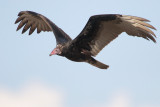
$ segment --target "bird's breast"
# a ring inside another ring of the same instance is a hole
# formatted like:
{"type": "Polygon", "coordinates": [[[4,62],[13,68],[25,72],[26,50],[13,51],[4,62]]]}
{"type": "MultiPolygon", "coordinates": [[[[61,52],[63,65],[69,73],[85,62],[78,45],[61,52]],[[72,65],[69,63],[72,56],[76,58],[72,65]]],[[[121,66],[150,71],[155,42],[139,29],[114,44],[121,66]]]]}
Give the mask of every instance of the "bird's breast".
{"type": "Polygon", "coordinates": [[[70,60],[78,62],[83,62],[87,59],[86,56],[86,55],[79,53],[69,52],[71,53],[66,54],[65,57],[70,60]]]}
{"type": "Polygon", "coordinates": [[[73,50],[69,50],[64,53],[64,55],[67,59],[78,62],[82,62],[86,61],[87,57],[84,53],[81,53],[81,51],[75,49],[73,50]]]}

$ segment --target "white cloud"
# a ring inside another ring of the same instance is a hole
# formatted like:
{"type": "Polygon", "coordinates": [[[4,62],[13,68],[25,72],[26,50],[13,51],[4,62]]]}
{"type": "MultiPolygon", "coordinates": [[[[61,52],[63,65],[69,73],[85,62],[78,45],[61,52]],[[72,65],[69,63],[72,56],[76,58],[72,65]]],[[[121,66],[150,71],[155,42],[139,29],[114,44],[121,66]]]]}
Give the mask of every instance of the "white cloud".
{"type": "MultiPolygon", "coordinates": [[[[105,104],[103,104],[105,105],[101,107],[160,107],[160,104],[156,104],[155,106],[155,104],[151,104],[151,102],[144,102],[136,104],[136,103],[133,98],[132,98],[128,92],[122,91],[123,92],[115,93],[111,99],[111,101],[105,104]]],[[[98,105],[97,107],[99,107],[98,105]]]]}
{"type": "MultiPolygon", "coordinates": [[[[59,91],[54,88],[52,88],[39,82],[34,82],[34,83],[26,85],[22,88],[19,90],[13,92],[7,88],[0,86],[0,107],[65,107],[63,99],[64,95],[63,93],[59,91]]],[[[103,103],[99,104],[96,102],[91,103],[93,104],[88,104],[82,107],[160,107],[160,105],[157,105],[149,104],[149,102],[147,102],[144,104],[135,104],[135,103],[131,96],[125,91],[119,91],[121,92],[116,92],[115,94],[111,96],[109,100],[103,103]]],[[[79,105],[81,105],[80,103],[79,105]]],[[[78,104],[77,105],[78,107],[78,104]]]]}
{"type": "Polygon", "coordinates": [[[111,96],[108,100],[103,103],[97,103],[95,102],[91,104],[86,105],[83,107],[132,107],[131,104],[131,100],[130,96],[127,92],[119,91],[120,92],[115,92],[114,95],[111,96]]]}
{"type": "Polygon", "coordinates": [[[104,105],[106,106],[103,107],[130,107],[131,103],[129,95],[127,93],[121,92],[122,93],[118,93],[112,97],[110,103],[109,101],[109,105],[108,103],[104,105]]]}
{"type": "Polygon", "coordinates": [[[88,104],[82,107],[160,107],[160,104],[155,104],[157,105],[153,104],[149,103],[151,102],[145,102],[144,104],[144,102],[141,104],[136,104],[136,103],[129,93],[125,91],[117,91],[119,92],[115,92],[114,95],[111,96],[109,100],[105,101],[102,105],[102,103],[98,103],[94,102],[92,104],[88,104]]]}
{"type": "Polygon", "coordinates": [[[37,83],[34,83],[27,85],[16,92],[14,92],[3,87],[4,88],[0,88],[0,107],[62,107],[62,94],[60,94],[60,92],[52,88],[41,84],[36,82],[37,83]]]}

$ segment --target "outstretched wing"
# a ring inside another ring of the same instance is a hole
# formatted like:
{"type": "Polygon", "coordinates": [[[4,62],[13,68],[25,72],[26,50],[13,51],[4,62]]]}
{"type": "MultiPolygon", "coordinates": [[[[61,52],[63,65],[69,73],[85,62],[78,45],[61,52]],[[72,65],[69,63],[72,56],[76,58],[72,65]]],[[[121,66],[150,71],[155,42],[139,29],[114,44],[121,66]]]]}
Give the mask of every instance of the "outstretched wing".
{"type": "Polygon", "coordinates": [[[42,31],[53,31],[53,34],[54,32],[56,38],[57,44],[62,43],[64,43],[72,40],[66,33],[52,22],[49,19],[42,15],[31,11],[22,11],[17,15],[19,16],[15,22],[15,24],[19,22],[20,22],[17,28],[17,31],[24,26],[23,31],[22,29],[22,33],[26,32],[30,27],[29,35],[31,35],[37,27],[37,33],[40,33],[42,31]]]}
{"type": "Polygon", "coordinates": [[[153,36],[155,36],[156,37],[154,33],[149,29],[148,28],[154,29],[156,30],[153,26],[144,22],[149,22],[149,20],[143,18],[132,16],[122,15],[114,14],[110,14],[108,15],[97,15],[90,17],[89,21],[88,22],[80,34],[74,39],[72,43],[78,48],[82,50],[86,50],[89,51],[92,56],[96,56],[103,48],[113,40],[119,36],[122,32],[126,32],[129,35],[140,37],[142,37],[148,40],[152,40],[153,42],[157,42],[156,41],[153,36]]]}

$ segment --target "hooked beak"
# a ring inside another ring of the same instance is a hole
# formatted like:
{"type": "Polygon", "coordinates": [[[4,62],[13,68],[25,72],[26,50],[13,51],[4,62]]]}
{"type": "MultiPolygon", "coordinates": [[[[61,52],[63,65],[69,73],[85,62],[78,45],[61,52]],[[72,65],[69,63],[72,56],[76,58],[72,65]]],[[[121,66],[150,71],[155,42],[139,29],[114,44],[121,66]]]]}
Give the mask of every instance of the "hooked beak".
{"type": "Polygon", "coordinates": [[[56,52],[56,47],[49,55],[50,56],[58,54],[56,52]]]}

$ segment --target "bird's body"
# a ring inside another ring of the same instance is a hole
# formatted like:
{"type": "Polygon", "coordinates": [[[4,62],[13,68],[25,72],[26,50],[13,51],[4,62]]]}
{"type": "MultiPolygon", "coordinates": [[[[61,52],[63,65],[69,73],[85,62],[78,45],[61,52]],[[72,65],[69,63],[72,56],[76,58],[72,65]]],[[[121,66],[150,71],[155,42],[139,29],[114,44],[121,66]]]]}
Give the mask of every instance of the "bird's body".
{"type": "Polygon", "coordinates": [[[73,47],[69,44],[72,44],[70,42],[66,44],[63,46],[62,44],[63,49],[61,51],[60,57],[61,56],[67,57],[66,58],[71,60],[74,61],[79,62],[83,62],[86,58],[87,60],[87,55],[84,54],[80,51],[82,50],[77,49],[79,48],[73,47]]]}
{"type": "MultiPolygon", "coordinates": [[[[89,51],[83,50],[79,50],[79,48],[77,47],[75,47],[71,45],[73,43],[71,42],[66,43],[68,44],[62,45],[61,46],[63,49],[61,50],[61,54],[56,54],[64,57],[65,57],[70,60],[77,62],[86,62],[94,66],[96,66],[102,69],[107,69],[109,66],[102,63],[98,61],[92,57],[89,51]]],[[[58,45],[59,48],[60,45],[58,45]]]]}
{"type": "Polygon", "coordinates": [[[129,35],[140,37],[144,38],[145,39],[154,41],[152,42],[157,42],[154,38],[155,34],[149,29],[147,28],[155,29],[153,26],[144,22],[148,22],[149,20],[143,18],[132,16],[113,14],[99,15],[91,16],[88,22],[82,31],[76,38],[72,40],[66,33],[47,18],[44,16],[40,14],[34,12],[28,11],[23,11],[18,14],[18,17],[15,23],[21,22],[20,23],[17,29],[18,30],[24,26],[22,33],[26,32],[30,27],[29,35],[33,33],[36,28],[37,28],[37,33],[39,33],[42,31],[53,31],[54,35],[55,35],[57,44],[56,48],[52,51],[50,55],[58,55],[63,56],[70,60],[78,62],[86,62],[92,65],[102,69],[107,69],[109,66],[102,63],[93,58],[93,56],[95,56],[108,44],[113,40],[119,36],[122,32],[126,32],[129,35]]]}

